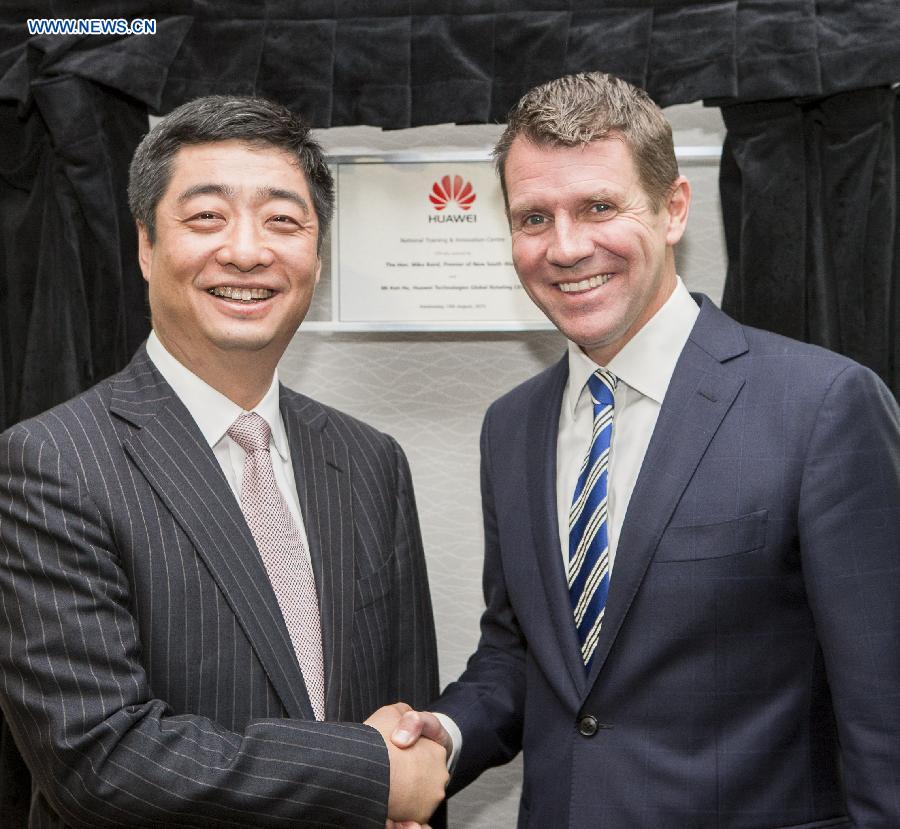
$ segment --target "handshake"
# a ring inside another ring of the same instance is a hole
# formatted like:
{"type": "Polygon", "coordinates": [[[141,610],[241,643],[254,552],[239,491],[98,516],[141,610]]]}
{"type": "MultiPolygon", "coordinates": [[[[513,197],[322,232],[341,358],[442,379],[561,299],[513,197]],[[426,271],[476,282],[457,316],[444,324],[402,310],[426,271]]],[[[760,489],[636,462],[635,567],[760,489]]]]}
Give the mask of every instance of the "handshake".
{"type": "Polygon", "coordinates": [[[379,709],[363,722],[379,731],[387,746],[390,763],[390,786],[386,829],[428,829],[426,823],[445,797],[445,790],[449,777],[447,762],[452,750],[451,738],[436,716],[428,712],[417,712],[405,703],[399,702],[379,709]]]}

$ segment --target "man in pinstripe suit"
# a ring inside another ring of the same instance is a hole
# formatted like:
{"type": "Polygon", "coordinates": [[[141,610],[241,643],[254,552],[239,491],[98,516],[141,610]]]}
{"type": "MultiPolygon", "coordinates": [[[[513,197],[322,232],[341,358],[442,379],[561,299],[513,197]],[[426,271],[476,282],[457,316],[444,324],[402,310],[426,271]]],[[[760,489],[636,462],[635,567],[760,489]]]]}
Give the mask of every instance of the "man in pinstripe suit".
{"type": "Polygon", "coordinates": [[[135,153],[128,195],[139,229],[141,267],[148,285],[154,333],[126,369],[75,399],[0,436],[0,705],[34,778],[30,827],[205,826],[251,827],[384,827],[386,819],[426,821],[443,796],[447,768],[444,749],[428,741],[402,752],[383,739],[399,717],[394,699],[423,706],[437,691],[437,662],[429,591],[408,466],[394,439],[278,384],[276,364],[308,309],[320,269],[319,250],[333,207],[332,181],[319,149],[304,126],[285,109],[260,100],[207,98],[182,106],[154,128],[135,153]],[[305,568],[313,574],[317,622],[300,635],[322,635],[315,683],[295,651],[296,626],[283,609],[278,563],[263,559],[255,522],[241,512],[250,466],[231,426],[249,413],[265,422],[269,475],[305,568]]]}

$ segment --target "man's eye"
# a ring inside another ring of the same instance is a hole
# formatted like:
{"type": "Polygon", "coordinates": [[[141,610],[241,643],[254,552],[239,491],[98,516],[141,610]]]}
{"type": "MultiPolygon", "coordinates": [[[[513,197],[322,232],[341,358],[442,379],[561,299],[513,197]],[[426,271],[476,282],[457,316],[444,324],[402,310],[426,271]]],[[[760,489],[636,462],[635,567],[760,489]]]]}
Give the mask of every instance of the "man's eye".
{"type": "Polygon", "coordinates": [[[184,221],[185,225],[194,229],[203,231],[212,230],[217,230],[223,226],[225,222],[221,214],[213,211],[201,211],[191,215],[184,221]]]}
{"type": "Polygon", "coordinates": [[[273,223],[287,225],[295,225],[296,221],[290,216],[286,215],[276,215],[270,219],[273,223]]]}
{"type": "Polygon", "coordinates": [[[596,203],[591,206],[591,211],[597,214],[602,214],[610,212],[612,208],[609,204],[603,203],[596,203]]]}
{"type": "Polygon", "coordinates": [[[539,214],[532,214],[524,217],[523,224],[526,226],[538,226],[542,225],[545,221],[545,217],[539,214]]]}

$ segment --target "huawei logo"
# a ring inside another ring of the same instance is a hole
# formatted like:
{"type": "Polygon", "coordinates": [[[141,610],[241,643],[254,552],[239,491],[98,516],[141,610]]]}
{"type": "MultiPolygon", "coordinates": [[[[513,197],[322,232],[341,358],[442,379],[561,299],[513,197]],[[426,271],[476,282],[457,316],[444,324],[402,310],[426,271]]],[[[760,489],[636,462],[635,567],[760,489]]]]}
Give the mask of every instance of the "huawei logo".
{"type": "Polygon", "coordinates": [[[476,198],[473,185],[458,175],[453,176],[445,175],[440,180],[435,182],[428,197],[436,211],[443,211],[450,203],[455,201],[460,208],[465,211],[470,210],[476,198]]]}

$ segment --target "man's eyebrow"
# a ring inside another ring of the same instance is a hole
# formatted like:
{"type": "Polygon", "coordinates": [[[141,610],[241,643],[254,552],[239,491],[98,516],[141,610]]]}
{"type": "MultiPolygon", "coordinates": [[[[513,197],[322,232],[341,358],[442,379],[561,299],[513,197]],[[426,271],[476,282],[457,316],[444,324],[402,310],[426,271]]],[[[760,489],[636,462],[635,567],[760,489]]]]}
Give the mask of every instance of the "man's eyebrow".
{"type": "Polygon", "coordinates": [[[217,195],[227,199],[233,199],[236,194],[234,188],[229,185],[210,183],[202,183],[190,187],[179,195],[177,201],[180,204],[185,202],[198,195],[217,195]]]}
{"type": "MultiPolygon", "coordinates": [[[[231,201],[237,197],[237,190],[229,184],[202,183],[189,187],[178,196],[177,202],[181,204],[198,195],[216,195],[231,201]]],[[[255,193],[256,201],[260,203],[278,199],[290,201],[295,204],[306,214],[310,213],[310,207],[306,199],[296,191],[288,189],[271,187],[259,187],[255,193]]]]}
{"type": "Polygon", "coordinates": [[[276,199],[287,200],[294,203],[307,214],[311,211],[306,199],[301,195],[295,191],[287,189],[279,188],[262,187],[257,189],[256,194],[257,200],[262,202],[276,199]]]}
{"type": "MultiPolygon", "coordinates": [[[[578,197],[578,202],[582,204],[589,204],[599,202],[604,202],[615,201],[620,195],[618,192],[610,188],[604,188],[604,189],[592,191],[582,196],[578,197]]],[[[517,205],[509,205],[508,212],[512,215],[517,215],[544,212],[546,208],[539,202],[530,202],[517,205]]]]}
{"type": "Polygon", "coordinates": [[[621,195],[618,192],[611,189],[603,189],[605,190],[596,191],[585,197],[584,202],[605,202],[614,200],[621,195]]]}

